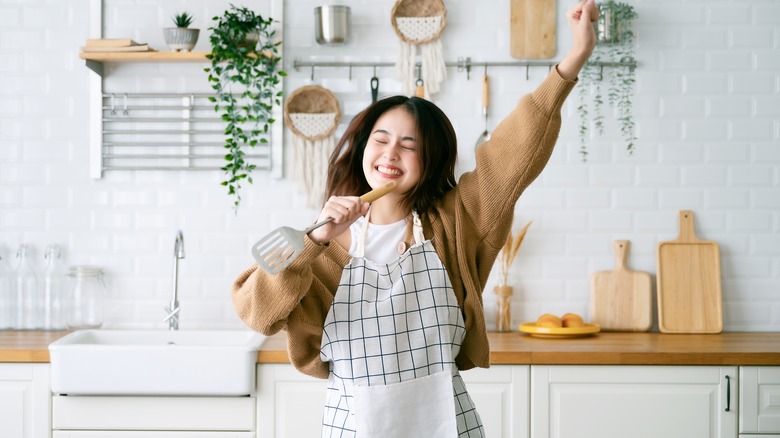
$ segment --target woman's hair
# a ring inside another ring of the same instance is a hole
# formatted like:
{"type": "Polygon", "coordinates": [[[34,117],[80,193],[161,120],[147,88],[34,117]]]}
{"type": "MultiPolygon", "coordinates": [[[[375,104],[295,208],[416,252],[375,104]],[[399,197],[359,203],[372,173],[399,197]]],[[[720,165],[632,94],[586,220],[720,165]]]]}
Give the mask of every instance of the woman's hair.
{"type": "Polygon", "coordinates": [[[330,159],[325,199],[335,195],[359,195],[371,190],[364,174],[362,162],[366,145],[377,120],[389,110],[399,107],[408,111],[414,117],[417,133],[416,141],[421,172],[420,182],[402,197],[402,207],[414,210],[421,214],[426,212],[448,191],[456,185],[454,173],[457,156],[457,144],[456,135],[451,123],[444,113],[433,102],[417,97],[394,96],[378,100],[355,116],[346,129],[330,159]]]}

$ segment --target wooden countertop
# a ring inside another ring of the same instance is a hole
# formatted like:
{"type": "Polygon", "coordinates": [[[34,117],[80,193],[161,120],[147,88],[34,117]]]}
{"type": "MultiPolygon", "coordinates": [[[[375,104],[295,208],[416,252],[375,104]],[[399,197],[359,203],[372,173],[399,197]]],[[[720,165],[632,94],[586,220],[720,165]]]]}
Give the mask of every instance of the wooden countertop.
{"type": "MultiPolygon", "coordinates": [[[[780,332],[734,332],[710,335],[645,333],[600,333],[589,337],[569,339],[539,339],[517,332],[507,333],[488,333],[491,347],[490,364],[525,364],[626,365],[780,365],[780,332]]],[[[63,336],[68,332],[22,331],[0,331],[0,362],[49,362],[48,344],[63,336]]],[[[267,339],[258,354],[258,363],[289,363],[286,348],[286,335],[281,333],[267,339]]]]}

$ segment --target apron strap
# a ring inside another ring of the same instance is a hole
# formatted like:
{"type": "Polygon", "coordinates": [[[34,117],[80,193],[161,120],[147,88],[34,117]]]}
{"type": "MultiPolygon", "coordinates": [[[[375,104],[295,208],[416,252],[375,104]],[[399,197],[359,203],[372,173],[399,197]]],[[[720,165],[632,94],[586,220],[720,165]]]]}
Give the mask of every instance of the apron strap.
{"type": "Polygon", "coordinates": [[[370,218],[371,208],[370,206],[365,216],[365,220],[362,226],[362,230],[357,243],[357,247],[354,256],[358,258],[363,258],[365,253],[365,244],[368,227],[368,225],[370,218]]]}
{"type": "MultiPolygon", "coordinates": [[[[371,206],[365,216],[365,220],[362,226],[362,230],[358,240],[356,250],[354,256],[359,258],[363,258],[365,253],[365,245],[368,226],[370,220],[371,206]]],[[[422,245],[425,240],[422,223],[417,211],[413,211],[413,236],[415,241],[415,245],[422,245]]]]}
{"type": "Polygon", "coordinates": [[[413,210],[413,234],[415,242],[415,245],[420,245],[424,243],[425,239],[423,232],[422,222],[417,212],[413,210]]]}

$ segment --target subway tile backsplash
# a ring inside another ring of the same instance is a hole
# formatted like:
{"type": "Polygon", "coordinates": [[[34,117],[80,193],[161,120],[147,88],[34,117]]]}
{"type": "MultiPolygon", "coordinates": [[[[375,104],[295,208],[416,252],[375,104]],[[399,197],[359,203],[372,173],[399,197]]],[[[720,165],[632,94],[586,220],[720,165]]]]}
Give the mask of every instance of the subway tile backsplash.
{"type": "MultiPolygon", "coordinates": [[[[511,272],[513,325],[534,319],[541,313],[587,312],[589,277],[596,270],[613,269],[612,240],[631,240],[630,268],[656,273],[655,244],[677,238],[677,210],[695,210],[698,237],[720,243],[723,284],[725,331],[780,331],[780,20],[780,1],[689,0],[683,6],[674,1],[626,0],[636,7],[637,77],[634,112],[638,137],[633,155],[627,154],[611,109],[605,105],[606,134],[590,139],[588,163],[580,161],[576,90],[566,102],[560,140],[547,168],[521,198],[516,209],[516,231],[530,220],[534,221],[511,272]]],[[[294,182],[257,173],[245,190],[242,208],[235,215],[217,172],[106,172],[102,179],[89,179],[89,71],[78,57],[79,48],[89,36],[91,0],[0,2],[0,222],[0,255],[13,266],[17,246],[30,244],[35,267],[43,267],[42,250],[49,244],[60,244],[66,264],[94,264],[104,268],[107,287],[105,326],[117,328],[164,328],[165,307],[171,295],[174,232],[184,232],[186,256],[180,264],[181,329],[241,327],[229,297],[232,280],[253,262],[249,250],[253,242],[278,225],[304,227],[317,217],[294,182]]],[[[314,0],[286,0],[284,21],[286,92],[314,82],[330,89],[338,96],[343,114],[339,135],[350,119],[370,102],[370,68],[342,68],[315,68],[293,69],[293,60],[393,62],[400,50],[389,21],[393,0],[341,0],[352,8],[353,36],[347,46],[321,47],[314,42],[314,0]]],[[[445,60],[512,61],[509,55],[509,0],[447,0],[448,22],[442,39],[445,60]]],[[[165,52],[162,29],[178,11],[191,10],[202,33],[195,51],[207,51],[209,20],[227,7],[228,1],[199,0],[175,1],[103,0],[103,37],[130,37],[165,52]]],[[[106,64],[104,86],[106,92],[209,92],[203,69],[207,64],[151,64],[106,64]]],[[[472,68],[469,79],[455,68],[448,68],[448,79],[434,100],[451,118],[460,140],[459,173],[474,165],[473,143],[484,129],[480,95],[482,68],[472,68]]],[[[491,67],[490,129],[544,78],[547,68],[523,68],[491,67]]],[[[380,97],[402,90],[393,67],[378,67],[380,97]]],[[[496,275],[491,276],[484,296],[489,326],[494,324],[496,275]]],[[[556,60],[569,48],[570,33],[563,18],[558,19],[556,60]]],[[[241,3],[267,14],[270,0],[250,0],[241,3]]],[[[559,15],[574,2],[558,1],[559,15]]]]}

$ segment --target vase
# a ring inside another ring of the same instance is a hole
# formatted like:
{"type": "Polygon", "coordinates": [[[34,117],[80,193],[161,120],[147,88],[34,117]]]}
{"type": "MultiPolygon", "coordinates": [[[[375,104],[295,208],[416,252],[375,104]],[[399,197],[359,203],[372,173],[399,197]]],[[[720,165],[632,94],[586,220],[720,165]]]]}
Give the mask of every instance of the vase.
{"type": "Polygon", "coordinates": [[[246,48],[250,52],[255,52],[258,44],[260,40],[260,33],[256,31],[246,33],[245,37],[239,42],[237,42],[237,46],[246,48]]]}
{"type": "Polygon", "coordinates": [[[513,287],[505,284],[494,286],[493,292],[497,297],[496,331],[501,332],[507,332],[512,331],[511,322],[511,298],[513,294],[513,287]]]}
{"type": "Polygon", "coordinates": [[[621,42],[621,36],[625,31],[627,23],[619,18],[613,9],[606,7],[601,12],[598,20],[593,24],[596,32],[598,43],[611,44],[616,44],[621,42]]]}
{"type": "Polygon", "coordinates": [[[199,29],[181,28],[164,28],[163,30],[166,43],[173,51],[178,52],[180,51],[189,52],[195,47],[199,36],[199,29]]]}

